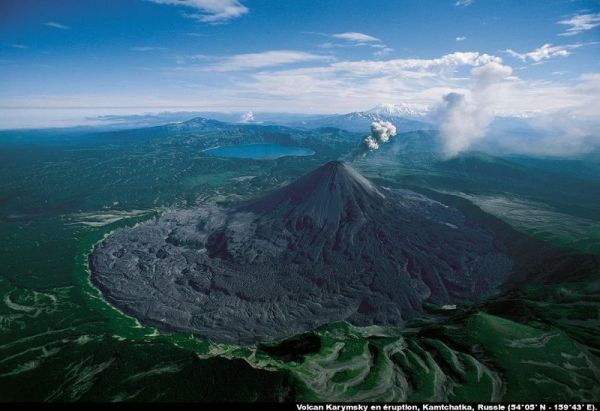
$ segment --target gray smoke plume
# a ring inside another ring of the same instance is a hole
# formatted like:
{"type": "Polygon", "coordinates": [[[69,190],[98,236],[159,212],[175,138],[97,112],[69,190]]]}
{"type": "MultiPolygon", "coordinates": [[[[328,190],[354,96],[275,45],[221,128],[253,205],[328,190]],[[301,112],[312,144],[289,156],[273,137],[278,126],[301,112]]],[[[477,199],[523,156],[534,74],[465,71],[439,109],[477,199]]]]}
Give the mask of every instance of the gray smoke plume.
{"type": "Polygon", "coordinates": [[[392,137],[396,135],[396,129],[395,125],[387,121],[374,121],[371,125],[371,134],[364,137],[364,138],[358,147],[351,154],[351,161],[365,156],[368,152],[379,149],[380,144],[388,142],[392,137]]]}

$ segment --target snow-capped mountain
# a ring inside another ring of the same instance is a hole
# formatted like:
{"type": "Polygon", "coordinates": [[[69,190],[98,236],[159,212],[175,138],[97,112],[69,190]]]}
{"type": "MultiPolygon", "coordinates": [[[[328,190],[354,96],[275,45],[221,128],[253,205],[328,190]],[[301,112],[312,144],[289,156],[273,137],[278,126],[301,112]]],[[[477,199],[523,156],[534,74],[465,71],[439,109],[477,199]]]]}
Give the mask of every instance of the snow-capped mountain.
{"type": "Polygon", "coordinates": [[[401,103],[399,104],[379,104],[366,112],[367,113],[383,116],[408,117],[422,118],[426,116],[428,109],[424,106],[408,105],[410,104],[401,103]]]}
{"type": "Polygon", "coordinates": [[[425,129],[430,129],[434,126],[427,122],[424,109],[419,109],[415,107],[407,105],[381,104],[367,111],[353,112],[346,114],[324,116],[291,124],[289,125],[293,126],[307,128],[334,127],[350,131],[361,132],[368,132],[370,126],[373,121],[388,121],[394,124],[399,132],[404,132],[425,129]]]}

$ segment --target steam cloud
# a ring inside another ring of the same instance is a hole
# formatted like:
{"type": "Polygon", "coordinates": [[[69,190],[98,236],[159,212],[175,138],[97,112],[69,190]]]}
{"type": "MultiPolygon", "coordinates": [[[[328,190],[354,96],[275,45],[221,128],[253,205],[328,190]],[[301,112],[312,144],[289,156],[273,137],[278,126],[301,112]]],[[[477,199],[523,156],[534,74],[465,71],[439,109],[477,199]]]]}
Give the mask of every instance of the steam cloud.
{"type": "Polygon", "coordinates": [[[496,62],[491,62],[483,66],[474,68],[471,73],[476,82],[469,95],[457,93],[451,93],[444,95],[442,103],[438,109],[438,114],[440,118],[440,130],[444,152],[449,158],[465,150],[475,141],[485,136],[488,127],[495,118],[494,105],[501,91],[501,87],[505,79],[513,73],[511,68],[496,62]]]}
{"type": "Polygon", "coordinates": [[[351,155],[352,160],[365,156],[368,152],[379,149],[380,145],[383,143],[387,143],[392,137],[396,135],[396,129],[395,125],[387,121],[374,121],[371,125],[371,134],[365,137],[359,146],[354,151],[351,155]]]}
{"type": "Polygon", "coordinates": [[[240,120],[241,123],[252,123],[256,122],[252,111],[247,111],[241,115],[240,120]]]}

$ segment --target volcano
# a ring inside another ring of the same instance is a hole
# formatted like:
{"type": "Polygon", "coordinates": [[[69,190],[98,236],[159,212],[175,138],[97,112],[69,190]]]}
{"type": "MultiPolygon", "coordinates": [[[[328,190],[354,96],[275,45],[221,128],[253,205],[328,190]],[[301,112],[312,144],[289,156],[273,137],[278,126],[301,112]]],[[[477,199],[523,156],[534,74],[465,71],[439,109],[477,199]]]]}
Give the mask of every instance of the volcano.
{"type": "Polygon", "coordinates": [[[334,321],[346,321],[359,326],[376,324],[398,326],[421,315],[424,302],[450,304],[483,296],[505,279],[511,270],[511,261],[491,233],[470,223],[460,211],[411,191],[379,187],[344,162],[332,161],[301,177],[294,182],[263,197],[235,208],[224,208],[212,205],[170,212],[157,219],[129,228],[117,230],[96,246],[89,259],[93,282],[116,307],[145,323],[162,329],[192,332],[214,341],[242,345],[285,338],[334,321]]]}

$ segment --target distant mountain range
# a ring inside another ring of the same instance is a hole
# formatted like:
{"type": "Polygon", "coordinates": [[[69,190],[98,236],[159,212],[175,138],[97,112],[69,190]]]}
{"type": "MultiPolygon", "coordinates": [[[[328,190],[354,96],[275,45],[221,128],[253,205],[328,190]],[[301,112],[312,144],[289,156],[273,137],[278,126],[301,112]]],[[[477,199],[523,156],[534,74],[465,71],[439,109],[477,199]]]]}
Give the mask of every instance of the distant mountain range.
{"type": "MultiPolygon", "coordinates": [[[[119,116],[104,116],[94,119],[102,124],[98,127],[108,130],[136,129],[157,126],[168,125],[167,129],[175,129],[179,131],[209,127],[221,129],[232,127],[249,126],[286,127],[308,131],[329,129],[333,132],[334,128],[353,133],[367,133],[373,121],[389,121],[395,125],[398,133],[403,133],[422,130],[430,131],[438,129],[439,125],[426,108],[401,103],[399,104],[380,104],[366,111],[359,111],[342,114],[300,114],[296,113],[240,112],[223,113],[215,112],[169,112],[150,114],[119,116]],[[198,124],[198,118],[209,119],[208,123],[198,124]]],[[[524,141],[542,136],[548,131],[536,128],[533,119],[503,116],[496,118],[488,128],[489,140],[471,148],[475,150],[492,150],[496,152],[511,152],[500,145],[506,136],[518,136],[524,141]]]]}
{"type": "Polygon", "coordinates": [[[298,146],[309,147],[316,152],[322,154],[328,153],[334,158],[353,149],[360,142],[361,135],[336,128],[304,129],[272,124],[238,123],[231,123],[200,117],[196,117],[189,120],[156,126],[96,132],[87,135],[93,138],[100,138],[106,140],[127,141],[138,144],[143,141],[148,143],[155,142],[168,145],[184,145],[187,149],[200,151],[211,147],[241,144],[274,144],[286,146],[298,146]]]}
{"type": "Polygon", "coordinates": [[[178,123],[199,117],[234,124],[249,124],[278,125],[308,129],[327,128],[333,127],[352,132],[368,132],[370,125],[373,121],[391,121],[397,128],[398,132],[402,132],[434,128],[433,124],[427,120],[426,111],[404,104],[380,104],[369,110],[344,114],[331,114],[325,115],[286,113],[272,113],[262,112],[252,113],[251,121],[248,121],[248,113],[237,112],[227,113],[193,111],[194,112],[170,112],[136,115],[113,115],[101,116],[94,119],[106,128],[119,129],[148,127],[162,125],[169,123],[178,123]]]}

